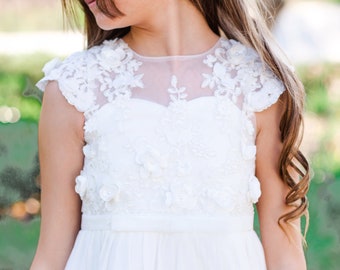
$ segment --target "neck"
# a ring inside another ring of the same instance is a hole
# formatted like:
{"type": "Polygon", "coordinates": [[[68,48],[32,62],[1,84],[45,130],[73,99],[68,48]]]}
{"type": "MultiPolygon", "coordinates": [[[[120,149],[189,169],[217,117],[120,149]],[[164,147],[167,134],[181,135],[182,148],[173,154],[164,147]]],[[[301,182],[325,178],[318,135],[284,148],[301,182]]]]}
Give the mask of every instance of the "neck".
{"type": "Polygon", "coordinates": [[[218,36],[212,32],[202,14],[189,1],[183,0],[167,1],[167,7],[163,9],[164,11],[149,17],[148,21],[144,22],[139,25],[132,26],[130,32],[124,37],[124,41],[133,49],[141,55],[152,56],[164,56],[183,55],[198,54],[203,52],[212,47],[218,41],[218,36]]]}

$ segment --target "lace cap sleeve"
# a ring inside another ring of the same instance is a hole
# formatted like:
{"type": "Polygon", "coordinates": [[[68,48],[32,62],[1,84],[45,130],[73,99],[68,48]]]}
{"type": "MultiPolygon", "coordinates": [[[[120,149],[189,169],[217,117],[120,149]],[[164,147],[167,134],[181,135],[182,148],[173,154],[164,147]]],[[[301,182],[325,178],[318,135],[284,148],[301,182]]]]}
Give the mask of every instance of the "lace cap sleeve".
{"type": "Polygon", "coordinates": [[[81,112],[85,112],[89,110],[93,105],[95,99],[92,92],[88,90],[86,76],[86,51],[73,54],[67,58],[63,62],[58,59],[54,59],[45,64],[43,71],[45,75],[36,85],[41,91],[44,91],[48,82],[53,81],[57,81],[61,92],[66,99],[71,105],[75,106],[77,110],[81,112]]]}
{"type": "Polygon", "coordinates": [[[249,70],[245,76],[241,80],[244,85],[245,93],[245,104],[247,111],[258,112],[263,111],[275,103],[276,103],[280,96],[285,90],[284,84],[272,71],[267,65],[263,63],[257,53],[253,49],[247,48],[247,55],[248,61],[247,65],[249,70]]]}

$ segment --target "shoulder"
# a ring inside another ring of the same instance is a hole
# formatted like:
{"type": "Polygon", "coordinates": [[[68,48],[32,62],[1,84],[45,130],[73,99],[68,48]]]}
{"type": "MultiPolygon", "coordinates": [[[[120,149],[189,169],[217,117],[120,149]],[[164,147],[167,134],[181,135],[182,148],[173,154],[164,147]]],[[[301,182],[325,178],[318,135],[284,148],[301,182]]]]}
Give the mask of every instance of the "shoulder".
{"type": "Polygon", "coordinates": [[[246,110],[254,112],[262,111],[274,104],[279,98],[285,89],[283,82],[279,79],[269,67],[261,58],[259,54],[253,49],[237,41],[224,39],[222,42],[222,46],[225,50],[225,58],[227,64],[231,70],[240,92],[244,95],[244,105],[246,110]]]}
{"type": "Polygon", "coordinates": [[[123,44],[117,40],[110,41],[105,41],[100,45],[92,47],[86,50],[76,52],[70,55],[63,60],[58,59],[60,58],[55,58],[45,64],[42,70],[45,76],[42,81],[38,82],[38,88],[44,80],[51,80],[57,79],[60,77],[70,76],[72,74],[77,75],[83,73],[89,69],[101,63],[101,60],[106,60],[101,64],[107,64],[109,60],[112,60],[112,56],[118,54],[122,48],[123,44]]]}
{"type": "Polygon", "coordinates": [[[58,59],[60,58],[55,58],[45,64],[42,70],[45,76],[37,83],[37,87],[44,92],[47,85],[51,81],[56,81],[59,83],[59,87],[64,89],[66,91],[71,91],[72,86],[72,82],[78,81],[84,74],[85,66],[87,55],[87,51],[80,51],[82,52],[77,52],[69,56],[63,60],[58,59]]]}
{"type": "Polygon", "coordinates": [[[106,73],[114,77],[114,73],[118,73],[123,62],[127,59],[128,55],[127,45],[119,39],[108,41],[106,41],[102,44],[83,51],[77,52],[62,60],[56,58],[45,64],[44,69],[43,67],[44,77],[37,83],[37,87],[44,92],[49,82],[56,81],[58,84],[59,89],[62,94],[71,105],[75,106],[78,111],[82,112],[86,112],[95,108],[97,91],[96,85],[106,73]]]}
{"type": "Polygon", "coordinates": [[[54,89],[58,88],[61,93],[71,105],[74,105],[78,111],[85,112],[85,107],[83,103],[77,102],[77,95],[84,91],[86,87],[84,77],[85,79],[86,62],[87,54],[86,50],[81,52],[77,52],[69,56],[62,61],[60,59],[56,58],[46,63],[43,69],[44,76],[36,85],[40,90],[44,92],[48,90],[48,86],[51,85],[50,82],[55,82],[58,84],[52,84],[54,89]]]}

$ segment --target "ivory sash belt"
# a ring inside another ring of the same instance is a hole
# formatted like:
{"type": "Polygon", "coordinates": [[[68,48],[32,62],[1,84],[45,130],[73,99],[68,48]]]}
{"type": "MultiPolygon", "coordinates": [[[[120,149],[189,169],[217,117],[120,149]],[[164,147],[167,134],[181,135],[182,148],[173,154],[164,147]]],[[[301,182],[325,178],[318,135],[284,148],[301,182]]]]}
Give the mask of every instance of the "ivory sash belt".
{"type": "Polygon", "coordinates": [[[253,230],[253,216],[222,217],[220,216],[215,217],[193,216],[139,216],[97,215],[87,215],[83,214],[82,218],[81,227],[82,230],[98,231],[106,230],[124,232],[241,232],[253,230]]]}

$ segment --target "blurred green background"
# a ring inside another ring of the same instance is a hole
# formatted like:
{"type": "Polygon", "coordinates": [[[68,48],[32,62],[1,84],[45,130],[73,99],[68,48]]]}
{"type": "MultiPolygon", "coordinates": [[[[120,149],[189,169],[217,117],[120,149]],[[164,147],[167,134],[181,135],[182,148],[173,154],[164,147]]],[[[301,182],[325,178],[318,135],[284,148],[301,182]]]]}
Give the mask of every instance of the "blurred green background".
{"type": "MultiPolygon", "coordinates": [[[[39,168],[37,156],[37,124],[39,117],[41,94],[34,85],[42,76],[41,70],[45,62],[56,56],[52,53],[33,52],[27,49],[27,51],[18,53],[0,51],[0,269],[11,269],[15,270],[28,269],[37,245],[39,230],[39,212],[40,208],[38,183],[39,179],[39,168]]],[[[340,269],[340,125],[340,63],[319,62],[298,65],[297,70],[306,87],[307,95],[307,101],[305,129],[305,137],[302,148],[310,160],[314,173],[309,193],[310,207],[310,225],[307,237],[308,246],[306,252],[309,270],[333,270],[340,269]]],[[[6,1],[0,0],[0,39],[8,34],[35,33],[39,31],[63,31],[61,8],[57,0],[43,0],[25,1],[21,0],[6,1]]],[[[29,40],[20,39],[21,44],[15,44],[25,51],[29,40]]],[[[26,39],[34,38],[27,34],[26,39]]]]}

